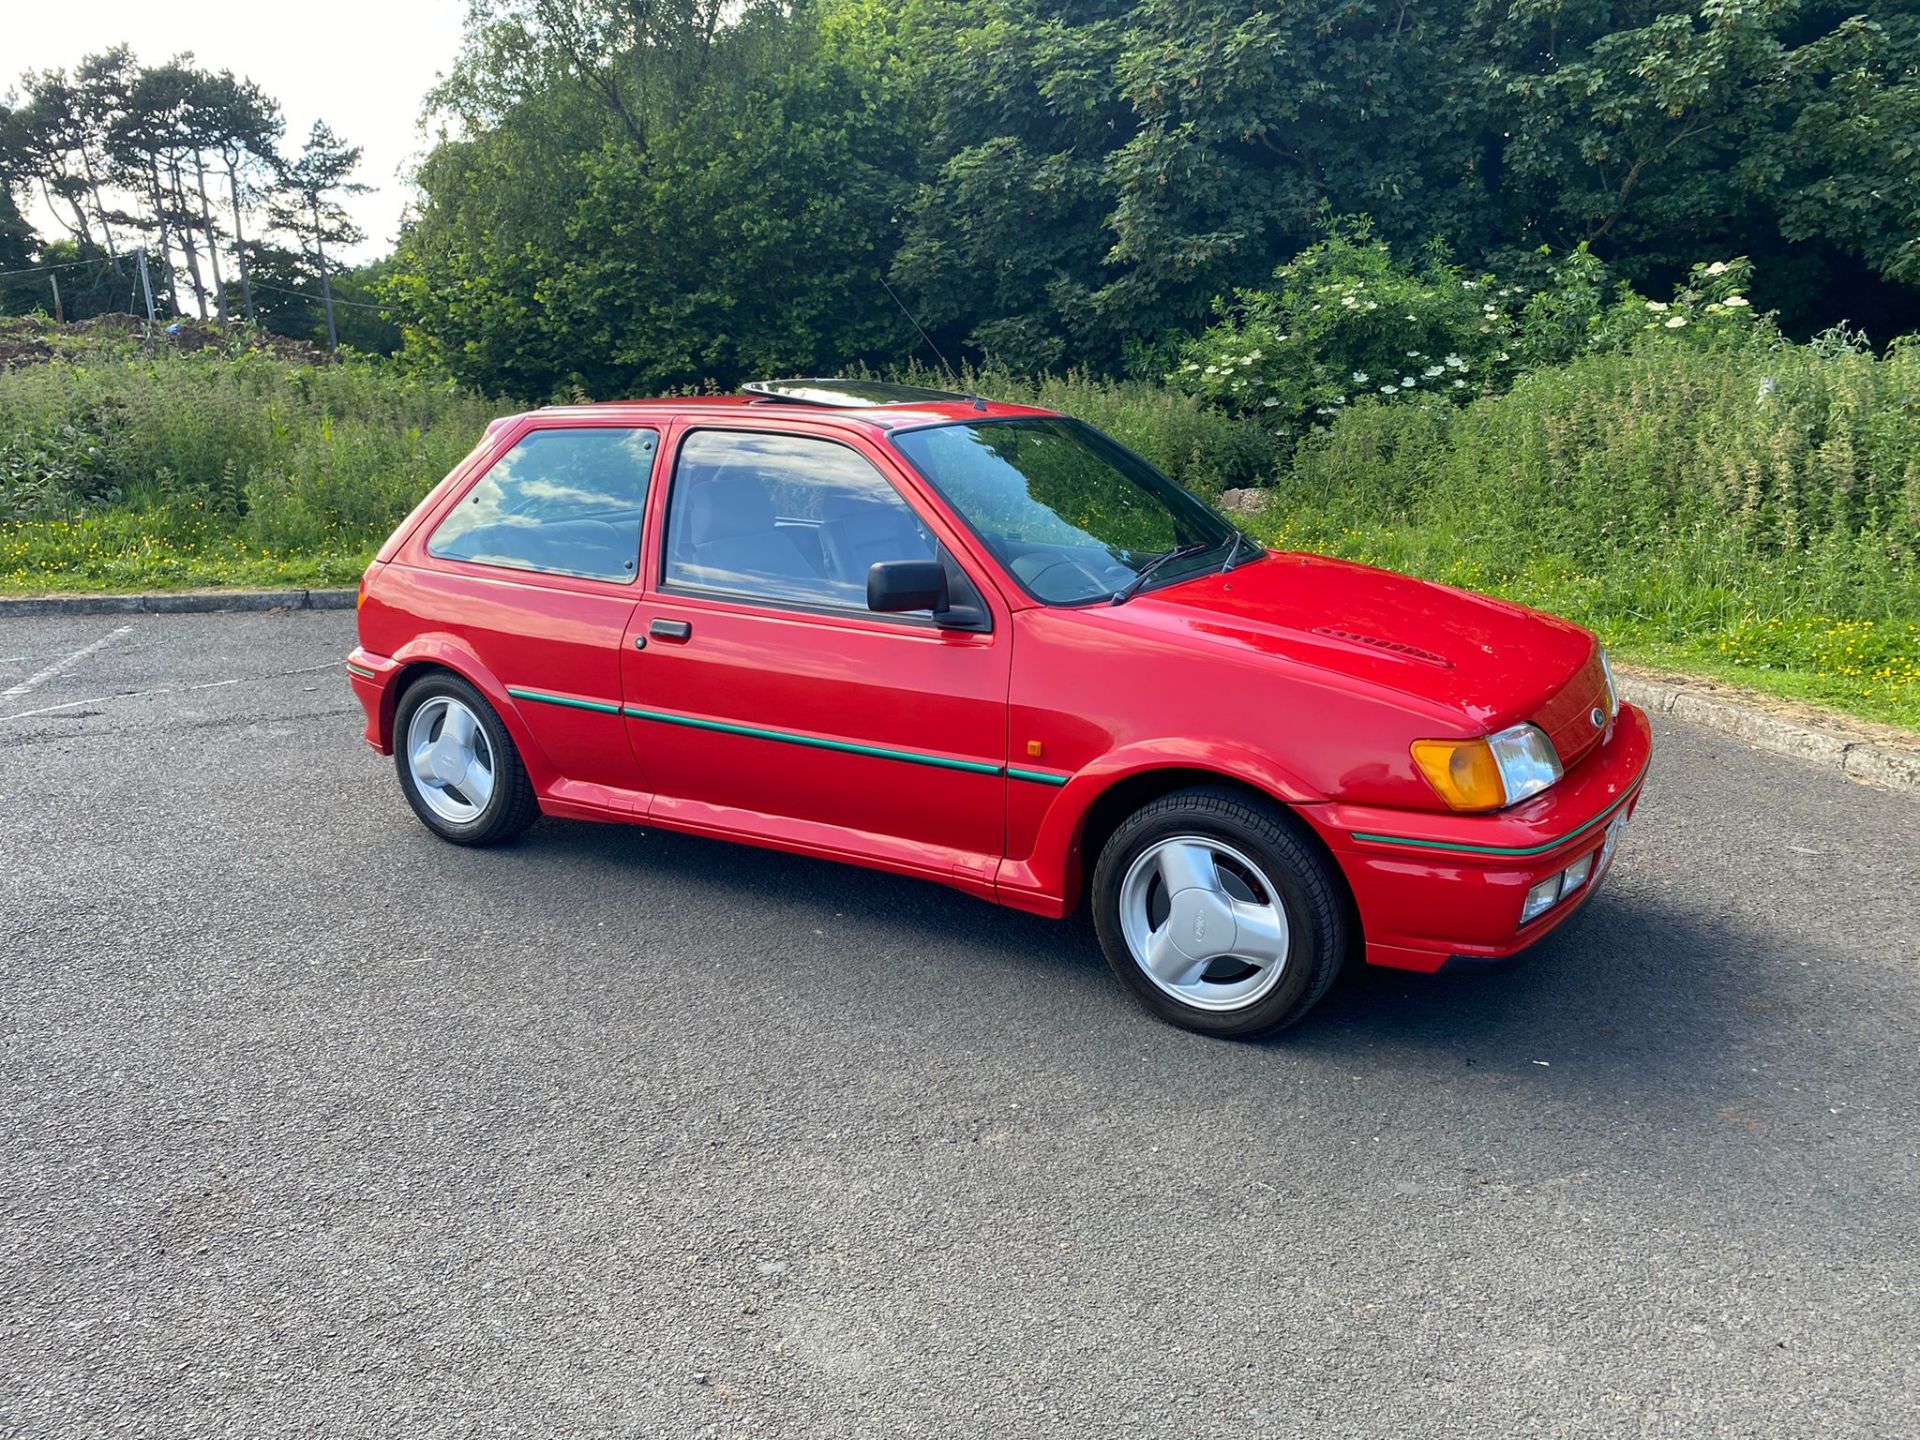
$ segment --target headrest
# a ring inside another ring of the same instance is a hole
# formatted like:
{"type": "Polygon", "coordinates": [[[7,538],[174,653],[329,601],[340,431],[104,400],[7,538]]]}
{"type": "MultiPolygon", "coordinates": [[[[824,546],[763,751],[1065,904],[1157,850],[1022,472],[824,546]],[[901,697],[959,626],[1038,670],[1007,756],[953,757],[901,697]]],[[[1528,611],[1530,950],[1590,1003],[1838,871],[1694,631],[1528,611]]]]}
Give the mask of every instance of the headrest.
{"type": "Polygon", "coordinates": [[[749,473],[728,471],[698,480],[688,489],[684,521],[687,544],[701,546],[747,534],[765,534],[776,527],[773,503],[759,478],[749,473]]]}

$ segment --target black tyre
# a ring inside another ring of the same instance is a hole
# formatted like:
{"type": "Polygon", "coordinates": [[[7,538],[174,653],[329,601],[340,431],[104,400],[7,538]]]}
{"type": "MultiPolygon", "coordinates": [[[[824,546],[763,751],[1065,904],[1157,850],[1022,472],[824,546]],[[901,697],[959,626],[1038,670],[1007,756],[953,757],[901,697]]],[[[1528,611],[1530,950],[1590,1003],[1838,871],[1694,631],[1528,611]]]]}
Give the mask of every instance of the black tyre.
{"type": "Polygon", "coordinates": [[[1279,1030],[1297,1021],[1325,994],[1343,963],[1348,943],[1347,897],[1339,875],[1282,808],[1229,788],[1202,787],[1175,792],[1140,809],[1117,829],[1100,852],[1090,894],[1096,928],[1109,964],[1149,1010],[1176,1025],[1219,1037],[1247,1038],[1279,1030]]]}
{"type": "Polygon", "coordinates": [[[410,684],[399,701],[395,724],[395,762],[404,794],[419,819],[439,836],[453,843],[476,846],[498,844],[522,833],[540,814],[532,786],[512,740],[494,708],[472,684],[449,672],[434,672],[410,684]]]}

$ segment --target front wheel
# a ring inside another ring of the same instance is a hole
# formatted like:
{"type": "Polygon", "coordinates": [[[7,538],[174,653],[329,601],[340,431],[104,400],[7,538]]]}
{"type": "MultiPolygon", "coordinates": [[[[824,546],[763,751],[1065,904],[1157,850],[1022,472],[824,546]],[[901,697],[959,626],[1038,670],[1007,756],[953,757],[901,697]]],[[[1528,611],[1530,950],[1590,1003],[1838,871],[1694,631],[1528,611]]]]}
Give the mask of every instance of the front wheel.
{"type": "Polygon", "coordinates": [[[1120,826],[1101,851],[1091,887],[1095,924],[1109,964],[1151,1011],[1176,1025],[1220,1037],[1249,1038],[1293,1024],[1322,997],[1340,968],[1347,946],[1346,906],[1338,875],[1282,810],[1237,791],[1211,787],[1182,790],[1143,807],[1120,826]]]}
{"type": "Polygon", "coordinates": [[[520,834],[539,817],[534,790],[502,720],[481,693],[467,681],[451,672],[431,674],[410,685],[400,699],[396,717],[395,761],[403,791],[416,814],[433,832],[454,843],[477,846],[496,844],[520,834]]]}

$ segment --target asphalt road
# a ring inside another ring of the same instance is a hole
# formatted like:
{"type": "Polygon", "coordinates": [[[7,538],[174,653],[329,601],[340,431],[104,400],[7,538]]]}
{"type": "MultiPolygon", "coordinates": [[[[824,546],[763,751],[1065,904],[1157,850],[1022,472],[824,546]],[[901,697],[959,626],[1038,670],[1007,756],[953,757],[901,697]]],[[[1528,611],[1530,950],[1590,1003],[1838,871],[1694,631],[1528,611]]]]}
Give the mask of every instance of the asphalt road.
{"type": "Polygon", "coordinates": [[[1437,981],[1370,971],[1344,981],[1304,1028],[1261,1046],[1208,1042],[1150,1021],[1108,973],[1087,930],[1002,912],[934,886],[666,834],[547,821],[509,849],[466,853],[431,838],[362,740],[341,669],[351,614],[0,621],[0,693],[0,744],[0,1435],[293,1436],[1914,1436],[1920,1423],[1920,805],[1704,733],[1663,726],[1654,779],[1603,896],[1515,972],[1437,981]]]}

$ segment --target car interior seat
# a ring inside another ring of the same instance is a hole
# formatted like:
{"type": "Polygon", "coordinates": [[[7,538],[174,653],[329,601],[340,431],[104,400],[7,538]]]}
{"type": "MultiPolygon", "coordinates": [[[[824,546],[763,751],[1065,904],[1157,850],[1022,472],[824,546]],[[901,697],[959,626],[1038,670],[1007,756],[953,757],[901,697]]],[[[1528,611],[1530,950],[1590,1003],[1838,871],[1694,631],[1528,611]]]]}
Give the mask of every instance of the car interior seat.
{"type": "Polygon", "coordinates": [[[841,494],[827,500],[819,534],[831,576],[864,587],[869,567],[876,562],[936,558],[935,546],[912,513],[902,506],[841,494]]]}
{"type": "Polygon", "coordinates": [[[686,487],[684,506],[675,522],[676,534],[672,549],[680,564],[698,573],[684,577],[696,583],[723,583],[733,575],[788,581],[797,590],[815,589],[822,576],[793,540],[777,526],[774,505],[762,481],[753,474],[730,469],[702,476],[682,475],[680,483],[686,487]]]}

